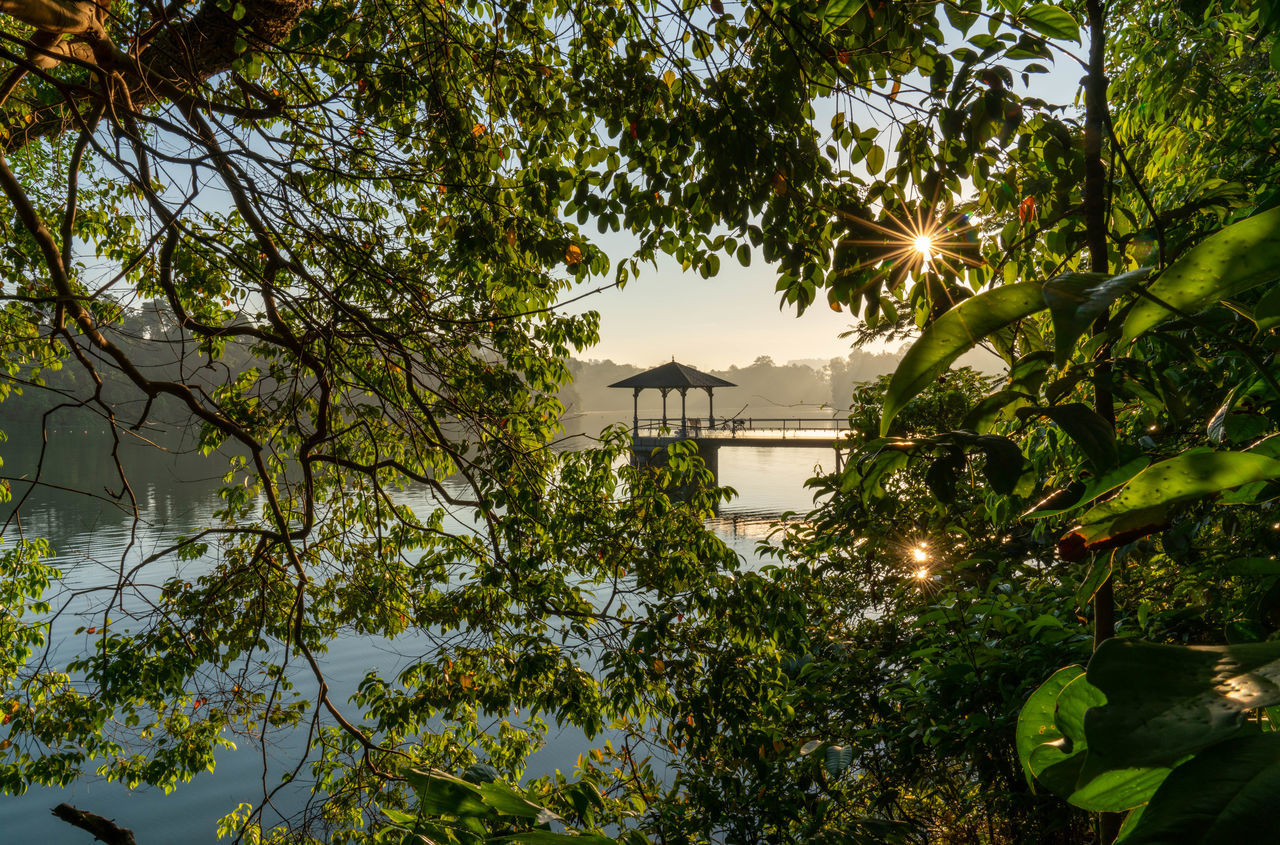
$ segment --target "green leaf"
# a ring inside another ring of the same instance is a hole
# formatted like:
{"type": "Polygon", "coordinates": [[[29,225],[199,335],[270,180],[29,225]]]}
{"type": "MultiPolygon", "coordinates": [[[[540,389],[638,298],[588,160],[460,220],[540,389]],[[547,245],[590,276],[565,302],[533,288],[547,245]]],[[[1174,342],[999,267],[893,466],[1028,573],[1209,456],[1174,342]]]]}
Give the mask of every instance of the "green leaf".
{"type": "Polygon", "coordinates": [[[1067,403],[1060,405],[1025,408],[1018,410],[1018,417],[1023,418],[1040,415],[1048,417],[1064,431],[1080,448],[1096,471],[1104,472],[1114,467],[1118,459],[1118,453],[1114,430],[1102,417],[1082,403],[1067,403]]]}
{"type": "Polygon", "coordinates": [[[1094,812],[1123,812],[1140,806],[1148,801],[1171,771],[1168,767],[1139,767],[1111,770],[1095,775],[1090,774],[1091,758],[1087,758],[1080,778],[1083,785],[1068,797],[1068,801],[1075,806],[1094,812]]]}
{"type": "Polygon", "coordinates": [[[1002,495],[1008,495],[1014,492],[1026,466],[1026,460],[1017,444],[1008,438],[991,435],[981,435],[973,439],[973,444],[982,450],[985,458],[982,470],[984,476],[994,491],[1002,495]]]}
{"type": "Polygon", "coordinates": [[[411,828],[417,823],[417,816],[391,808],[380,808],[382,813],[388,817],[393,823],[402,827],[411,828]]]}
{"type": "Polygon", "coordinates": [[[1276,286],[1263,295],[1253,310],[1252,318],[1257,325],[1258,329],[1264,331],[1280,326],[1280,286],[1276,286]]]}
{"type": "Polygon", "coordinates": [[[884,165],[885,157],[885,151],[878,145],[872,144],[867,152],[865,163],[868,173],[873,175],[878,173],[884,165]]]}
{"type": "Polygon", "coordinates": [[[504,815],[537,820],[539,824],[545,823],[558,819],[554,813],[529,801],[505,784],[497,781],[480,784],[479,789],[485,804],[504,815]]]}
{"type": "Polygon", "coordinates": [[[1112,554],[1100,554],[1095,556],[1093,563],[1088,574],[1077,590],[1074,596],[1077,608],[1082,608],[1087,606],[1102,585],[1113,572],[1112,554]]]}
{"type": "Polygon", "coordinates": [[[1019,390],[1003,390],[984,398],[967,413],[960,427],[981,434],[988,432],[1001,413],[1012,406],[1015,410],[1019,407],[1024,406],[1035,398],[1019,390]]]}
{"type": "Polygon", "coordinates": [[[1017,752],[1024,772],[1029,782],[1038,774],[1031,764],[1032,753],[1041,745],[1056,743],[1063,739],[1063,733],[1057,728],[1055,716],[1058,697],[1066,685],[1085,674],[1084,667],[1073,665],[1058,670],[1029,697],[1020,711],[1015,733],[1017,752]]]}
{"type": "Polygon", "coordinates": [[[1078,531],[1088,547],[1109,536],[1114,536],[1121,527],[1127,532],[1138,528],[1132,517],[1143,514],[1152,514],[1174,504],[1206,497],[1243,484],[1280,477],[1280,461],[1260,455],[1243,452],[1217,452],[1196,450],[1187,452],[1149,467],[1132,479],[1117,496],[1087,511],[1082,518],[1082,528],[1078,531]]]}
{"type": "Polygon", "coordinates": [[[1022,11],[1019,16],[1028,27],[1047,37],[1080,42],[1079,26],[1073,17],[1060,7],[1047,4],[1038,4],[1022,11]]]}
{"type": "Polygon", "coordinates": [[[1038,505],[1023,514],[1023,518],[1040,518],[1058,515],[1090,503],[1105,494],[1129,481],[1150,464],[1150,458],[1138,457],[1107,473],[1090,478],[1077,498],[1069,505],[1040,510],[1038,505]]]}
{"type": "Polygon", "coordinates": [[[1041,784],[1063,797],[1073,794],[1080,773],[1087,758],[1087,742],[1084,730],[1085,712],[1104,702],[1100,692],[1091,686],[1078,666],[1071,666],[1058,671],[1029,700],[1023,712],[1035,702],[1024,726],[1021,713],[1018,726],[1019,754],[1025,770],[1029,770],[1041,784]],[[1052,699],[1052,718],[1046,721],[1050,699],[1052,699]],[[1024,755],[1025,748],[1031,749],[1024,755]]]}
{"type": "Polygon", "coordinates": [[[970,298],[943,314],[925,329],[921,336],[908,351],[893,374],[885,396],[881,422],[881,435],[887,433],[891,422],[907,403],[946,370],[953,361],[992,332],[1046,307],[1040,284],[1017,283],[992,289],[970,298]]]}
{"type": "MultiPolygon", "coordinates": [[[[1196,312],[1218,300],[1232,296],[1260,284],[1280,280],[1280,207],[1225,227],[1188,251],[1151,285],[1149,292],[1153,297],[1183,313],[1196,312]]],[[[1122,341],[1131,341],[1159,323],[1175,315],[1162,305],[1147,298],[1136,302],[1124,323],[1122,341]]]]}
{"type": "Polygon", "coordinates": [[[822,28],[825,33],[842,25],[850,20],[865,4],[865,0],[830,0],[822,12],[823,23],[822,28]]]}
{"type": "Polygon", "coordinates": [[[484,801],[479,788],[458,778],[436,770],[429,771],[411,770],[406,777],[410,784],[417,790],[421,812],[429,815],[480,816],[491,816],[494,812],[484,801]]]}
{"type": "Polygon", "coordinates": [[[1054,327],[1055,363],[1061,368],[1069,359],[1079,338],[1088,332],[1097,319],[1107,314],[1113,302],[1130,290],[1149,275],[1150,268],[1139,269],[1112,277],[1101,273],[1066,273],[1053,278],[1044,284],[1044,296],[1051,313],[1054,327]]]}
{"type": "Polygon", "coordinates": [[[1176,845],[1180,843],[1227,843],[1258,841],[1259,832],[1276,830],[1280,825],[1280,803],[1275,799],[1280,792],[1280,733],[1228,740],[1204,751],[1174,770],[1154,794],[1141,818],[1121,841],[1128,845],[1176,845]]]}
{"type": "Polygon", "coordinates": [[[1190,754],[1236,735],[1244,725],[1246,712],[1280,702],[1280,642],[1253,643],[1224,646],[1183,646],[1156,644],[1130,639],[1116,638],[1102,642],[1089,664],[1087,678],[1106,695],[1107,704],[1088,713],[1084,727],[1094,754],[1087,767],[1099,771],[1148,766],[1173,766],[1190,754]]]}
{"type": "Polygon", "coordinates": [[[969,29],[978,18],[976,14],[962,10],[950,3],[945,3],[943,9],[950,24],[962,35],[966,35],[969,29]]]}

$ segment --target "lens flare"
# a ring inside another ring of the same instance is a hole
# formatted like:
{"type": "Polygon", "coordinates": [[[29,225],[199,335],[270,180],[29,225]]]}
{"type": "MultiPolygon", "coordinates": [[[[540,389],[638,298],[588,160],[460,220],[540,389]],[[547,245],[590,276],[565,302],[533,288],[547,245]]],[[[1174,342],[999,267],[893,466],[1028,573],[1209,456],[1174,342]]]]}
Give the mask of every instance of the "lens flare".
{"type": "Polygon", "coordinates": [[[928,274],[944,272],[959,275],[968,267],[980,266],[985,262],[980,254],[978,230],[964,213],[937,213],[924,205],[901,208],[896,212],[883,208],[879,220],[870,219],[866,211],[849,212],[837,210],[835,214],[849,226],[849,233],[841,239],[838,248],[846,251],[850,258],[838,271],[842,274],[857,274],[875,268],[883,281],[895,287],[910,274],[928,274]]]}

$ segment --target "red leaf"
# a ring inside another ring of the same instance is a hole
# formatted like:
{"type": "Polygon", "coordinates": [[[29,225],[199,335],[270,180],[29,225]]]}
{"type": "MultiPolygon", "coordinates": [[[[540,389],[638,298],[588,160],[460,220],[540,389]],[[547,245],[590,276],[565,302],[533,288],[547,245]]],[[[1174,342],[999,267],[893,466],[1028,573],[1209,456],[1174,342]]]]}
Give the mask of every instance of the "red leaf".
{"type": "Polygon", "coordinates": [[[1024,223],[1034,218],[1036,210],[1036,202],[1034,197],[1028,196],[1023,199],[1019,206],[1018,211],[1020,221],[1024,223]]]}

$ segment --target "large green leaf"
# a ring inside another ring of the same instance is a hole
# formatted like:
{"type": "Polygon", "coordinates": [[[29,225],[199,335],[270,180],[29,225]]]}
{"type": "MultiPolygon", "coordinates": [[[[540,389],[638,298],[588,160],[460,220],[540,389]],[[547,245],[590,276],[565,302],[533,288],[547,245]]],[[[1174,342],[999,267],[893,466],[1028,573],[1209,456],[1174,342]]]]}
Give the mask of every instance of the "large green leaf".
{"type": "Polygon", "coordinates": [[[503,815],[536,820],[540,824],[559,819],[554,813],[529,801],[505,784],[498,781],[483,783],[479,787],[484,803],[503,815]]]}
{"type": "Polygon", "coordinates": [[[1021,711],[1016,731],[1017,748],[1024,772],[1060,796],[1067,797],[1073,793],[1086,758],[1087,742],[1084,727],[1085,712],[1091,707],[1099,706],[1105,701],[1100,692],[1087,682],[1084,671],[1078,666],[1070,666],[1059,670],[1031,695],[1021,711]]]}
{"type": "Polygon", "coordinates": [[[988,432],[1001,413],[1006,411],[1011,405],[1015,409],[1035,399],[1023,391],[1005,389],[986,397],[970,410],[962,422],[961,428],[983,434],[988,432]]]}
{"type": "Polygon", "coordinates": [[[881,425],[881,435],[887,433],[892,421],[907,403],[940,375],[958,357],[994,331],[1046,307],[1041,285],[1031,283],[1018,283],[995,288],[970,298],[945,313],[925,329],[921,336],[908,351],[894,373],[885,396],[881,425]]]}
{"type": "Polygon", "coordinates": [[[1121,812],[1138,807],[1147,802],[1170,773],[1170,767],[1135,767],[1107,770],[1098,774],[1091,774],[1092,756],[1086,759],[1084,769],[1080,776],[1081,786],[1068,797],[1068,801],[1075,806],[1094,812],[1121,812]]]}
{"type": "Polygon", "coordinates": [[[1056,493],[1023,514],[1023,518],[1040,518],[1058,515],[1090,503],[1105,494],[1129,481],[1149,465],[1151,459],[1144,457],[1137,457],[1119,467],[1104,474],[1092,476],[1085,481],[1083,489],[1075,499],[1068,504],[1053,505],[1053,497],[1056,493]]]}
{"type": "MultiPolygon", "coordinates": [[[[1275,485],[1267,482],[1256,482],[1241,486],[1223,495],[1220,501],[1225,504],[1251,504],[1274,497],[1275,493],[1274,489],[1275,485]]],[[[1280,460],[1280,435],[1273,434],[1257,442],[1244,451],[1250,454],[1255,454],[1280,460]]]]}
{"type": "Polygon", "coordinates": [[[1147,277],[1151,269],[1146,267],[1115,276],[1099,273],[1071,272],[1055,277],[1044,284],[1044,298],[1050,310],[1054,328],[1055,362],[1060,368],[1068,361],[1078,339],[1087,332],[1098,318],[1108,313],[1113,302],[1147,277]]]}
{"type": "Polygon", "coordinates": [[[1085,674],[1084,667],[1073,665],[1058,670],[1029,697],[1020,711],[1015,733],[1018,756],[1024,772],[1029,782],[1038,774],[1031,764],[1032,753],[1041,745],[1058,743],[1065,737],[1056,724],[1056,710],[1058,697],[1066,685],[1085,674]]]}
{"type": "Polygon", "coordinates": [[[485,817],[493,815],[493,810],[485,802],[479,788],[472,784],[443,772],[412,770],[405,777],[418,793],[420,812],[429,815],[480,816],[485,817]]]}
{"type": "Polygon", "coordinates": [[[1019,17],[1022,22],[1046,37],[1070,40],[1080,43],[1079,26],[1073,17],[1060,7],[1048,4],[1038,4],[1020,12],[1019,17]]]}
{"type": "Polygon", "coordinates": [[[1075,532],[1089,549],[1119,534],[1140,531],[1143,524],[1159,524],[1166,508],[1177,503],[1205,497],[1248,483],[1280,477],[1280,461],[1262,455],[1243,452],[1216,452],[1196,449],[1149,467],[1132,479],[1118,495],[1086,512],[1075,532]]]}
{"type": "Polygon", "coordinates": [[[1244,724],[1246,711],[1280,702],[1280,642],[1254,643],[1225,646],[1176,646],[1116,638],[1102,642],[1089,664],[1086,678],[1106,695],[1107,704],[1090,711],[1085,718],[1085,730],[1092,753],[1086,771],[1092,773],[1146,766],[1172,766],[1189,755],[1235,735],[1244,724]]]}
{"type": "Polygon", "coordinates": [[[865,4],[865,0],[830,0],[822,12],[823,33],[828,32],[848,22],[865,4]]]}
{"type": "MultiPolygon", "coordinates": [[[[1149,289],[1151,296],[1185,313],[1198,311],[1212,303],[1260,284],[1280,279],[1280,208],[1276,208],[1226,227],[1190,250],[1166,270],[1149,289]]],[[[1149,298],[1136,303],[1124,322],[1123,341],[1130,341],[1175,314],[1149,298]]]]}
{"type": "Polygon", "coordinates": [[[1153,796],[1141,817],[1127,834],[1119,840],[1127,845],[1175,845],[1182,843],[1219,843],[1223,845],[1259,841],[1259,834],[1269,839],[1280,827],[1280,801],[1275,800],[1280,791],[1280,734],[1268,734],[1228,740],[1205,750],[1173,771],[1153,796]]]}

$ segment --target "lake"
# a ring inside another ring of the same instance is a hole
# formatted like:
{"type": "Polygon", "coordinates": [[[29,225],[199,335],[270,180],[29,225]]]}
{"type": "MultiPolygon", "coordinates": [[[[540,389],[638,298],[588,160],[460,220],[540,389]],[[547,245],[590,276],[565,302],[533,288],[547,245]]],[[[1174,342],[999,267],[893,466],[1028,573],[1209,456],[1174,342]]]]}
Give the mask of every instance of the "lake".
{"type": "MultiPolygon", "coordinates": [[[[69,492],[119,487],[99,439],[82,432],[61,432],[52,437],[43,479],[52,486],[31,489],[6,536],[46,537],[57,551],[66,586],[76,588],[113,581],[123,555],[137,559],[162,546],[166,540],[211,523],[224,463],[187,456],[176,459],[137,449],[125,450],[142,520],[135,526],[131,517],[105,500],[69,492]]],[[[245,743],[238,751],[219,753],[216,771],[199,775],[169,795],[150,787],[130,790],[92,776],[61,790],[33,789],[23,796],[0,796],[0,842],[90,842],[92,837],[54,818],[49,810],[61,801],[109,817],[134,830],[140,843],[214,843],[214,822],[242,801],[254,801],[264,780],[262,751],[245,743]]],[[[734,447],[719,450],[720,484],[735,488],[739,496],[725,505],[709,526],[746,560],[755,560],[755,548],[782,512],[809,510],[812,496],[803,486],[818,464],[831,469],[835,459],[831,449],[734,447]]],[[[387,669],[401,660],[396,643],[353,637],[337,641],[322,661],[335,689],[350,689],[372,667],[387,669]]],[[[529,760],[529,775],[536,776],[558,769],[571,771],[578,756],[592,745],[577,729],[551,727],[545,747],[529,760]]],[[[25,441],[19,432],[0,448],[6,477],[30,476],[38,443],[25,441]]],[[[85,646],[85,636],[69,634],[78,625],[69,620],[52,649],[55,666],[85,646]]],[[[265,752],[277,778],[285,762],[297,759],[300,736],[275,744],[265,752]]],[[[408,490],[403,501],[426,508],[435,505],[422,491],[408,490]]],[[[153,580],[158,583],[177,570],[160,567],[153,580]]],[[[14,483],[15,504],[23,488],[14,483]]]]}

